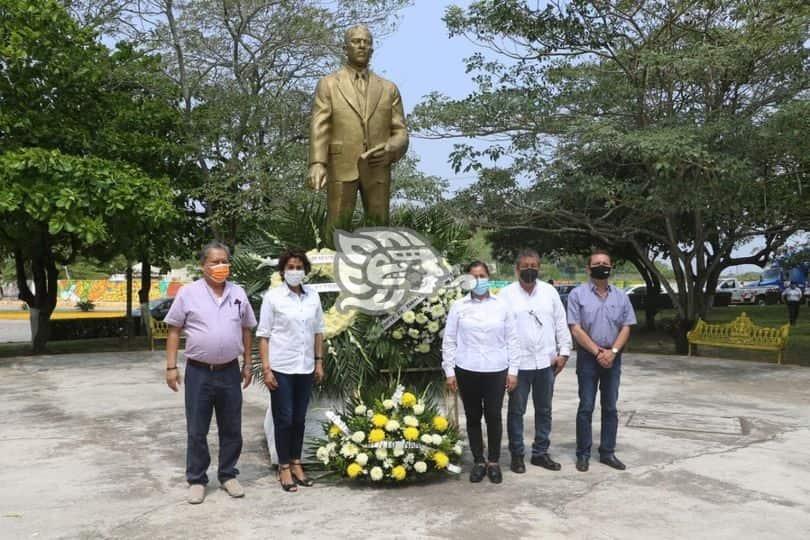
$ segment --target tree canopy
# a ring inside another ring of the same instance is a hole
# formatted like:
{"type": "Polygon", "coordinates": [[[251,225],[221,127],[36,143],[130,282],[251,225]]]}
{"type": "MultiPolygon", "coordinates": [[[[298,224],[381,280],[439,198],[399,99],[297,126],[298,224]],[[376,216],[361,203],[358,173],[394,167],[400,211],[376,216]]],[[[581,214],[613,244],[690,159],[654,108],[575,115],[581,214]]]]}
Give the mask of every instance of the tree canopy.
{"type": "Polygon", "coordinates": [[[466,61],[478,89],[465,99],[453,100],[434,93],[415,110],[413,124],[428,137],[488,137],[495,140],[485,149],[459,144],[452,156],[456,167],[477,170],[483,174],[464,210],[494,229],[557,236],[575,246],[598,245],[621,251],[646,273],[645,279],[659,282],[671,296],[679,317],[681,345],[687,328],[706,311],[721,271],[730,266],[747,263],[761,264],[795,232],[808,226],[810,204],[806,196],[808,143],[808,5],[798,0],[641,0],[630,2],[551,2],[538,10],[533,3],[516,0],[476,1],[467,9],[449,8],[444,18],[452,35],[464,35],[484,48],[466,61]],[[734,248],[756,235],[763,239],[762,248],[752,255],[739,256],[734,248]],[[674,284],[666,280],[654,263],[664,256],[673,264],[674,284]]]}

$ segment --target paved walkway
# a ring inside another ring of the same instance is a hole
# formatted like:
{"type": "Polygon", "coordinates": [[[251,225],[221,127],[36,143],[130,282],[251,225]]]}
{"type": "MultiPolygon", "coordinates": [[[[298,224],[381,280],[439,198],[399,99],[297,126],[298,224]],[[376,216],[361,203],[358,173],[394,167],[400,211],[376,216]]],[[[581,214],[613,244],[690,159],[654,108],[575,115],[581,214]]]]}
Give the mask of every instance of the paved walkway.
{"type": "Polygon", "coordinates": [[[247,390],[244,417],[245,448],[240,466],[247,495],[243,500],[231,500],[213,481],[204,505],[185,504],[184,461],[185,442],[182,394],[174,394],[164,386],[162,355],[147,352],[0,360],[0,538],[283,538],[295,535],[304,538],[580,538],[584,539],[673,538],[810,538],[810,368],[633,354],[626,356],[620,401],[621,419],[618,454],[630,467],[621,473],[593,462],[588,474],[574,469],[574,419],[577,401],[575,373],[571,366],[557,379],[551,452],[564,464],[561,472],[553,473],[533,467],[522,477],[505,471],[503,485],[470,484],[465,476],[429,485],[394,489],[367,489],[322,484],[295,494],[282,493],[269,469],[262,427],[266,395],[258,386],[247,390]]]}

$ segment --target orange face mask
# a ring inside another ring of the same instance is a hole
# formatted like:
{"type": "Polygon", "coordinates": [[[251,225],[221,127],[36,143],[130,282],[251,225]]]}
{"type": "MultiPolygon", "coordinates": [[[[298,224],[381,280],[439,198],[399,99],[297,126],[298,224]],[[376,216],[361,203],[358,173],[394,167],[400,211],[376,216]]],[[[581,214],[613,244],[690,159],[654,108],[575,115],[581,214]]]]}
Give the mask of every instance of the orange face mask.
{"type": "Polygon", "coordinates": [[[225,263],[221,263],[213,266],[209,268],[208,275],[214,282],[218,283],[222,283],[229,277],[230,269],[230,265],[225,263]]]}

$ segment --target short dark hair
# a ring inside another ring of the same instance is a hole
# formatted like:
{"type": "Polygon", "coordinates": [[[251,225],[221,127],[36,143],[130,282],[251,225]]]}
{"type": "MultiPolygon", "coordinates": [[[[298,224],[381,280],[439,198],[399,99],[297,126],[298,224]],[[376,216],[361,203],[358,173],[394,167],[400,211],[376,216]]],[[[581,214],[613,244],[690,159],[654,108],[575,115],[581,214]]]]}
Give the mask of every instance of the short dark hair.
{"type": "Polygon", "coordinates": [[[540,257],[539,253],[535,250],[531,248],[524,248],[519,251],[516,257],[515,262],[515,266],[518,267],[522,258],[536,258],[540,262],[540,257]]]}
{"type": "Polygon", "coordinates": [[[215,249],[221,250],[225,251],[229,261],[231,257],[231,252],[227,245],[218,241],[214,240],[209,242],[200,250],[199,255],[199,260],[202,265],[206,262],[209,251],[215,249]]]}
{"type": "Polygon", "coordinates": [[[467,265],[465,271],[467,273],[471,272],[473,268],[479,267],[483,267],[488,277],[490,275],[490,271],[488,265],[484,262],[480,260],[474,260],[467,265]]]}
{"type": "Polygon", "coordinates": [[[285,268],[290,259],[296,258],[302,261],[304,266],[305,274],[309,274],[311,270],[311,264],[306,254],[303,250],[293,248],[285,251],[279,256],[277,269],[283,277],[285,268]]]}
{"type": "Polygon", "coordinates": [[[607,256],[610,260],[612,266],[612,258],[610,254],[607,250],[599,248],[592,250],[588,258],[588,266],[589,264],[590,266],[592,257],[596,255],[603,255],[607,256]]]}

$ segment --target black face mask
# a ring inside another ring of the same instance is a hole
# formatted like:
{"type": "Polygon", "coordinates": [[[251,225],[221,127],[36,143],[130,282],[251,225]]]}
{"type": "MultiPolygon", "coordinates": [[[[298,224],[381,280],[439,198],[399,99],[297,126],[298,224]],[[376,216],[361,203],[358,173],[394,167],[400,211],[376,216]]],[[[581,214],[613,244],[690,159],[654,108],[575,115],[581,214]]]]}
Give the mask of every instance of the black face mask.
{"type": "Polygon", "coordinates": [[[594,266],[590,268],[590,274],[592,278],[601,280],[606,279],[610,276],[611,271],[611,267],[603,266],[594,266]]]}
{"type": "Polygon", "coordinates": [[[520,270],[519,275],[521,281],[525,283],[533,283],[537,280],[538,276],[538,270],[533,268],[528,268],[520,270]]]}

